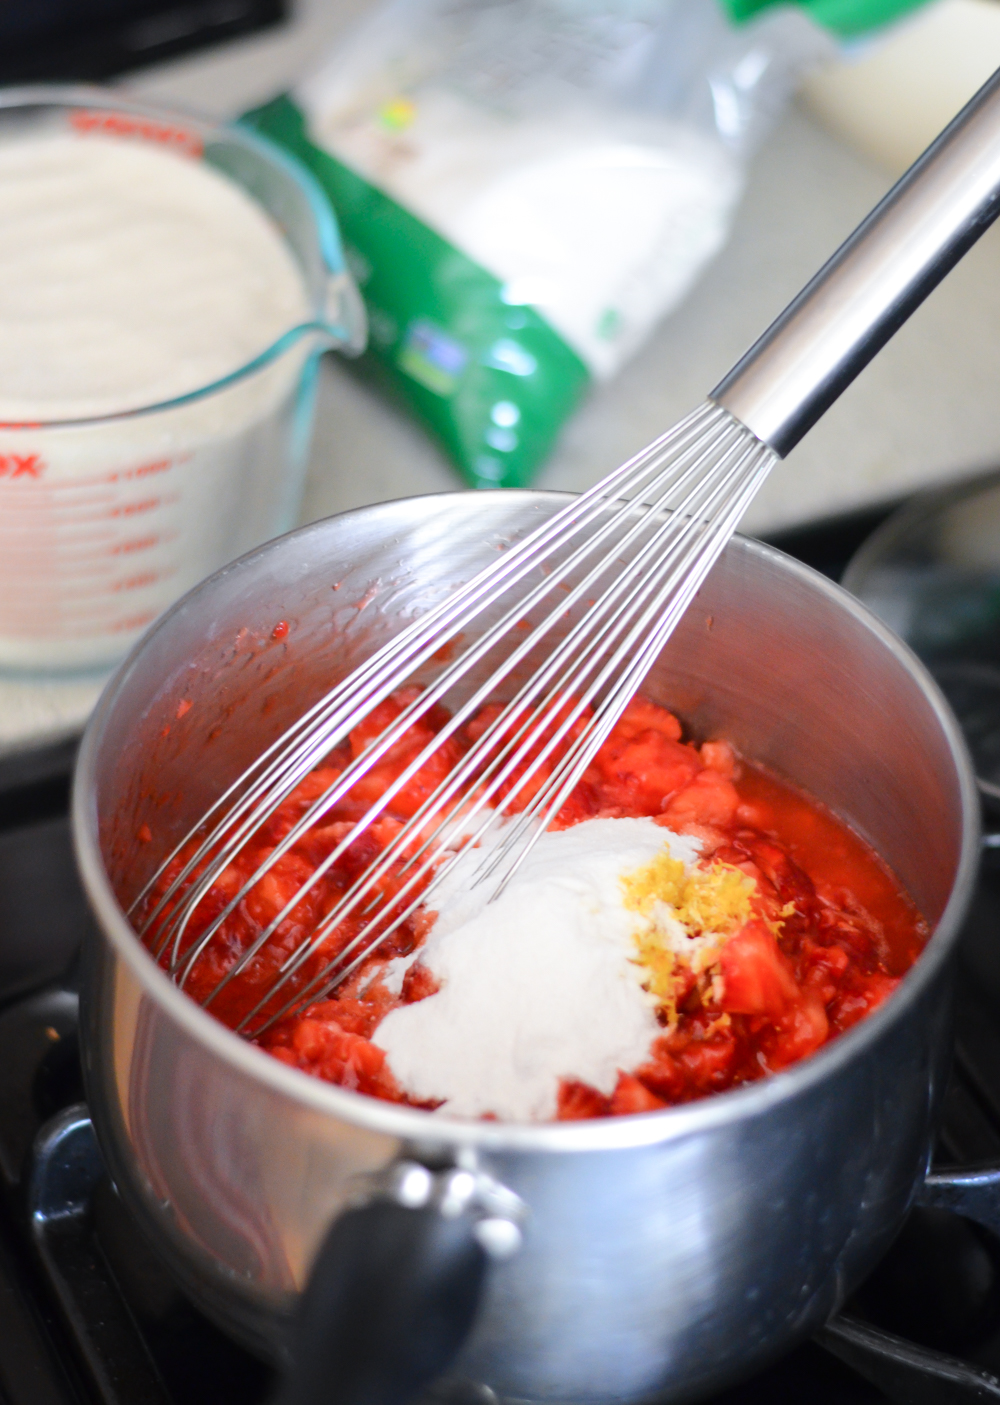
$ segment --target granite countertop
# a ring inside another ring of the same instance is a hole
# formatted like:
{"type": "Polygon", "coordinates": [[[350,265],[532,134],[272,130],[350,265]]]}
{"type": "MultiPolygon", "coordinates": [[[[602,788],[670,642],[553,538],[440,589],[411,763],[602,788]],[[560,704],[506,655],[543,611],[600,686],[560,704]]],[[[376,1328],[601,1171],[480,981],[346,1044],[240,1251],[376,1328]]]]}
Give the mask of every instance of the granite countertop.
{"type": "MultiPolygon", "coordinates": [[[[692,294],[615,381],[595,390],[565,431],[556,452],[536,482],[539,487],[574,491],[584,489],[695,406],[884,192],[890,180],[792,107],[757,156],[729,243],[692,294]]],[[[989,232],[797,449],[776,469],[745,517],[743,528],[761,534],[887,500],[924,486],[970,475],[1000,461],[1000,229],[989,232]]],[[[344,363],[327,356],[322,367],[316,434],[302,516],[304,522],[370,502],[462,486],[442,454],[405,413],[377,398],[344,363]]],[[[197,107],[225,117],[274,95],[317,59],[370,0],[299,0],[292,24],[214,50],[142,71],[121,84],[135,95],[197,107]]],[[[57,740],[79,729],[99,691],[101,679],[31,680],[0,676],[0,753],[57,740]]]]}

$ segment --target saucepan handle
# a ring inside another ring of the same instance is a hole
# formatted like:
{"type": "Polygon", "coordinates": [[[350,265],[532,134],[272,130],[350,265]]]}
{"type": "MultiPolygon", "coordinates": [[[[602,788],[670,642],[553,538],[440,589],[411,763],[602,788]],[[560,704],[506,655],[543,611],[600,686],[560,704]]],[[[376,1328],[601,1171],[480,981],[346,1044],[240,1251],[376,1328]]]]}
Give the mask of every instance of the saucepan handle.
{"type": "MultiPolygon", "coordinates": [[[[1000,1381],[988,1371],[936,1351],[928,1351],[911,1342],[844,1314],[834,1319],[814,1337],[817,1342],[878,1387],[897,1405],[961,1405],[992,1401],[1000,1403],[1000,1381]]],[[[929,1173],[917,1194],[916,1205],[955,1212],[1000,1235],[1000,1165],[990,1163],[972,1167],[944,1168],[929,1173]]]]}
{"type": "Polygon", "coordinates": [[[523,1204],[514,1194],[478,1172],[452,1167],[435,1173],[419,1163],[402,1161],[365,1188],[362,1199],[337,1217],[319,1251],[291,1333],[292,1364],[281,1385],[273,1405],[407,1405],[454,1362],[474,1323],[490,1259],[506,1257],[520,1247],[523,1204]]]}
{"type": "Polygon", "coordinates": [[[878,1388],[895,1405],[984,1405],[988,1402],[1000,1402],[1000,1382],[990,1373],[966,1362],[920,1346],[842,1313],[815,1335],[816,1342],[878,1388]]]}
{"type": "Polygon", "coordinates": [[[928,1207],[952,1211],[979,1223],[1000,1237],[1000,1164],[989,1163],[976,1166],[939,1169],[928,1174],[918,1194],[916,1203],[928,1207]]]}

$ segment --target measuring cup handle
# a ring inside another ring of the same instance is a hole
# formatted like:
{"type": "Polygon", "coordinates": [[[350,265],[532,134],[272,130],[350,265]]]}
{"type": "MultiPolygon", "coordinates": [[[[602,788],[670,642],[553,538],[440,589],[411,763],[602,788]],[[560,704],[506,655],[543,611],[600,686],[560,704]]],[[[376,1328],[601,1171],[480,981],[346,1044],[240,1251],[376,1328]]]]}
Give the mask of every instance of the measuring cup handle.
{"type": "Polygon", "coordinates": [[[330,273],[327,278],[325,302],[325,327],[332,346],[343,354],[350,356],[359,356],[366,349],[368,326],[364,302],[349,273],[344,270],[330,273]]]}

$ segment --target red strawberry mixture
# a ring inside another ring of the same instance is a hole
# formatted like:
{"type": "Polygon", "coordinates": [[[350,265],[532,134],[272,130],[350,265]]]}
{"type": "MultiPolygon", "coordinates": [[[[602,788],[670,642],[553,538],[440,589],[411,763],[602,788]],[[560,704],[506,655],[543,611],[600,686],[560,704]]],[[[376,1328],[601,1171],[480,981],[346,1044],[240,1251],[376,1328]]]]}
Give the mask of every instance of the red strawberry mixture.
{"type": "MultiPolygon", "coordinates": [[[[708,953],[703,967],[653,958],[660,1034],[641,1066],[621,1071],[611,1096],[578,1081],[561,1081],[558,1118],[575,1119],[650,1111],[704,1097],[786,1069],[856,1023],[886,999],[919,955],[927,938],[927,926],[890,872],[862,841],[817,802],[736,756],[726,741],[683,742],[680,722],[665,709],[636,696],[551,826],[560,830],[593,818],[649,817],[673,832],[701,840],[700,872],[748,893],[735,926],[708,953]]],[[[499,709],[488,706],[446,742],[339,860],[323,872],[249,962],[208,1004],[213,1014],[234,1028],[248,1015],[259,1045],[284,1062],[333,1083],[391,1101],[409,1103],[371,1036],[388,1011],[434,994],[436,979],[418,962],[409,967],[397,994],[379,978],[387,960],[414,952],[432,926],[435,914],[417,910],[327,998],[274,1021],[273,1016],[337,956],[364,923],[357,914],[340,921],[277,996],[261,1004],[281,968],[495,718],[499,709]]],[[[197,1000],[204,1000],[448,718],[435,706],[240,899],[192,965],[184,989],[197,1000]]],[[[377,708],[296,790],[219,876],[187,925],[177,950],[185,955],[312,803],[417,694],[405,688],[377,708]]],[[[558,751],[514,798],[508,811],[523,809],[558,759],[558,751]]],[[[149,900],[153,905],[194,849],[178,856],[149,900]]],[[[167,904],[145,939],[155,952],[172,904],[167,904]]],[[[708,920],[693,898],[685,910],[694,936],[708,920]]],[[[390,897],[401,880],[397,863],[379,880],[382,894],[390,897]]],[[[157,955],[165,965],[175,953],[170,944],[157,955]]]]}

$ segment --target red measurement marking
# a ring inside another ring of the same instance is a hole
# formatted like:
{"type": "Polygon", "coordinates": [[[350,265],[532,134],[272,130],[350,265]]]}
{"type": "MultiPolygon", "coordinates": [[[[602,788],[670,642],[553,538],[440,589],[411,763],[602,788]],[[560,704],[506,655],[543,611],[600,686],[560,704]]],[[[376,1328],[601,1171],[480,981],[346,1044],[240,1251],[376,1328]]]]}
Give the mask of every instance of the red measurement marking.
{"type": "Polygon", "coordinates": [[[111,482],[126,481],[144,477],[169,470],[173,465],[173,460],[165,459],[110,473],[104,481],[111,482]]]}
{"type": "MultiPolygon", "coordinates": [[[[108,490],[110,484],[117,481],[119,477],[137,475],[134,468],[109,472],[105,471],[87,476],[72,476],[64,478],[47,479],[44,485],[46,494],[57,490],[61,493],[75,493],[88,490],[96,490],[99,495],[107,500],[111,495],[108,490]]],[[[166,461],[168,468],[173,461],[166,461]]],[[[151,465],[147,471],[154,471],[151,465]]],[[[44,460],[41,467],[46,468],[44,460]]]]}
{"type": "Polygon", "coordinates": [[[154,509],[160,506],[162,501],[159,497],[119,506],[110,510],[108,516],[115,517],[132,515],[154,509]]]}
{"type": "Polygon", "coordinates": [[[135,117],[121,112],[80,109],[70,114],[70,125],[81,135],[96,133],[121,137],[134,137],[181,152],[189,156],[198,157],[202,154],[203,146],[201,139],[196,133],[178,126],[135,117]]]}
{"type": "Polygon", "coordinates": [[[157,582],[160,578],[158,572],[147,572],[142,574],[124,579],[115,583],[112,589],[118,591],[138,589],[157,582]]]}
{"type": "Polygon", "coordinates": [[[0,422],[0,430],[41,430],[43,426],[41,422],[0,422]]]}
{"type": "Polygon", "coordinates": [[[26,454],[0,453],[0,477],[6,477],[11,479],[22,478],[38,479],[41,475],[45,466],[39,454],[35,453],[26,454]]]}
{"type": "Polygon", "coordinates": [[[156,617],[157,611],[147,611],[125,619],[117,620],[107,625],[108,632],[122,632],[145,627],[156,617]]]}
{"type": "Polygon", "coordinates": [[[154,547],[159,544],[161,538],[157,535],[153,534],[142,538],[134,539],[121,543],[116,543],[108,548],[108,554],[116,555],[133,553],[154,547]]]}
{"type": "Polygon", "coordinates": [[[289,625],[287,621],[281,620],[274,628],[271,635],[272,639],[277,640],[285,638],[289,631],[289,625]]]}
{"type": "Polygon", "coordinates": [[[138,466],[122,475],[124,477],[138,478],[169,470],[172,465],[171,460],[167,459],[138,466]]]}

